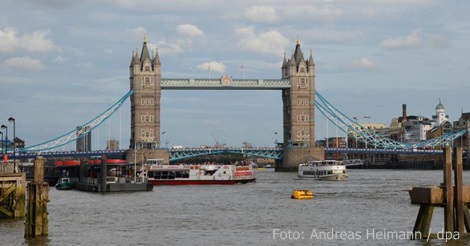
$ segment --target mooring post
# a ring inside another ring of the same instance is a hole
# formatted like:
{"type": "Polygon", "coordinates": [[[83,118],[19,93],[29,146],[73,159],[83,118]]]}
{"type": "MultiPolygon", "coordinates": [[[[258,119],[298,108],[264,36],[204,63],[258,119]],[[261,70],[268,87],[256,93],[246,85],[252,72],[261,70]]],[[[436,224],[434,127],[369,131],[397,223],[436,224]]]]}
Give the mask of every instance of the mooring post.
{"type": "Polygon", "coordinates": [[[49,202],[49,186],[47,182],[44,182],[44,167],[45,159],[41,156],[37,156],[34,162],[34,174],[33,181],[29,183],[27,187],[28,197],[26,217],[25,226],[25,238],[40,236],[48,235],[48,221],[47,202],[49,202]]]}
{"type": "Polygon", "coordinates": [[[105,155],[104,154],[101,158],[101,171],[102,175],[101,184],[101,190],[103,193],[106,192],[107,174],[107,166],[106,159],[107,159],[105,155]]]}
{"type": "Polygon", "coordinates": [[[444,191],[445,197],[444,223],[445,231],[453,233],[454,231],[454,217],[453,190],[452,167],[452,148],[448,147],[444,149],[445,161],[444,170],[444,183],[445,187],[444,191]]]}
{"type": "Polygon", "coordinates": [[[455,192],[454,200],[455,204],[455,230],[459,232],[459,235],[463,235],[464,231],[464,213],[463,190],[463,161],[462,157],[463,153],[463,147],[457,147],[454,152],[455,162],[454,176],[455,192]]]}

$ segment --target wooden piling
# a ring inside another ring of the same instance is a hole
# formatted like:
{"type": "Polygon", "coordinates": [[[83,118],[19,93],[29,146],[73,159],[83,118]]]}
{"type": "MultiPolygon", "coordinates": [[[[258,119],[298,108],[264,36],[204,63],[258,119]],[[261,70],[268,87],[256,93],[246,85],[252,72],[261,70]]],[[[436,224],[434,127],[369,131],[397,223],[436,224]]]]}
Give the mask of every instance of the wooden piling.
{"type": "Polygon", "coordinates": [[[101,184],[101,192],[104,193],[106,192],[107,182],[107,159],[105,155],[104,154],[101,158],[101,171],[102,175],[101,184]]]}
{"type": "Polygon", "coordinates": [[[443,181],[445,188],[445,197],[446,201],[444,213],[444,230],[447,232],[454,232],[454,213],[453,194],[453,190],[452,167],[452,148],[445,148],[444,151],[445,158],[444,173],[444,181],[443,181]]]}
{"type": "MultiPolygon", "coordinates": [[[[463,190],[463,161],[462,157],[463,153],[463,148],[458,146],[454,152],[455,161],[455,165],[454,170],[455,170],[454,181],[455,185],[454,190],[455,220],[454,230],[459,232],[461,236],[464,232],[464,213],[463,190]]],[[[467,211],[468,213],[468,208],[467,211]]]]}
{"type": "Polygon", "coordinates": [[[26,193],[25,195],[26,181],[25,174],[18,172],[17,168],[15,168],[16,163],[10,162],[0,163],[0,219],[12,219],[23,218],[25,215],[25,203],[26,193]]]}
{"type": "MultiPolygon", "coordinates": [[[[452,154],[451,148],[445,148],[444,153],[445,163],[443,167],[443,172],[444,182],[439,186],[417,187],[413,187],[409,192],[412,204],[420,204],[420,209],[414,226],[413,235],[421,235],[423,238],[434,237],[437,235],[430,235],[429,232],[432,215],[435,206],[444,207],[444,228],[446,235],[455,235],[457,232],[459,236],[467,236],[470,231],[470,215],[467,204],[470,204],[470,186],[463,184],[463,163],[462,159],[463,147],[457,147],[452,154]],[[451,175],[454,166],[454,176],[451,175]]],[[[415,240],[420,238],[411,238],[415,240]]]]}
{"type": "Polygon", "coordinates": [[[37,156],[34,162],[34,176],[33,181],[29,183],[27,188],[28,196],[26,217],[25,226],[25,238],[35,237],[48,235],[48,221],[47,202],[49,202],[49,186],[47,182],[44,182],[44,169],[45,159],[41,156],[37,156]]]}

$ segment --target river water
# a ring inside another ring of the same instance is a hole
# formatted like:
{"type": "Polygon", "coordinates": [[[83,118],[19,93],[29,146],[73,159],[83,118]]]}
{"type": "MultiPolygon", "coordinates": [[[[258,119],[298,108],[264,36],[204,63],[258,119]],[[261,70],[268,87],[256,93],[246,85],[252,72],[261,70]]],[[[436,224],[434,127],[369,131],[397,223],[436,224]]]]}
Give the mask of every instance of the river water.
{"type": "MultiPolygon", "coordinates": [[[[76,191],[57,191],[53,186],[50,190],[50,200],[48,204],[49,220],[49,236],[28,240],[24,239],[24,221],[0,221],[0,245],[7,245],[424,245],[470,245],[470,239],[465,239],[446,243],[444,239],[412,240],[401,238],[401,236],[412,231],[419,208],[419,205],[412,205],[407,191],[411,186],[438,185],[442,180],[442,171],[430,170],[366,170],[362,169],[348,170],[349,177],[348,181],[332,181],[298,180],[295,173],[279,173],[269,169],[254,171],[258,182],[251,184],[236,185],[182,186],[160,186],[149,192],[121,193],[109,193],[105,194],[76,191]],[[316,197],[311,200],[295,200],[290,198],[293,189],[311,189],[316,197]]],[[[443,208],[435,208],[430,231],[436,233],[443,230],[443,208]]],[[[464,182],[470,179],[470,172],[464,172],[464,182]]]]}

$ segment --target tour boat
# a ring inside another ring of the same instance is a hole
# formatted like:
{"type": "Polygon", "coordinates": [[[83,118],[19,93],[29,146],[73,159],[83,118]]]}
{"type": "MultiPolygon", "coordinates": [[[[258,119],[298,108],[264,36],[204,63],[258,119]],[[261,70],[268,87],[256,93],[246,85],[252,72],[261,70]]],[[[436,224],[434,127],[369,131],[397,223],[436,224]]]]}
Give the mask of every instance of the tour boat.
{"type": "Polygon", "coordinates": [[[320,180],[345,180],[349,177],[346,173],[346,166],[359,165],[363,165],[362,161],[358,160],[350,160],[346,161],[338,160],[321,160],[317,161],[309,161],[306,163],[299,164],[298,171],[298,176],[301,178],[312,178],[320,180]]]}
{"type": "Polygon", "coordinates": [[[163,164],[161,159],[149,159],[144,166],[143,176],[154,185],[191,185],[214,184],[229,184],[248,183],[257,181],[255,180],[253,169],[251,165],[243,166],[224,164],[206,164],[190,165],[186,164],[172,165],[163,164]]]}

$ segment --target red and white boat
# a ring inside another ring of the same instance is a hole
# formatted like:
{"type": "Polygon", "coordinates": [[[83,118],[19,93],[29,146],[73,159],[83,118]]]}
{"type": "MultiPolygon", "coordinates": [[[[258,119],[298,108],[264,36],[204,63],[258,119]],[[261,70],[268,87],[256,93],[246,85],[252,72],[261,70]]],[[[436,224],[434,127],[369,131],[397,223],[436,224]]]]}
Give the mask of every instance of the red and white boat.
{"type": "Polygon", "coordinates": [[[154,185],[191,185],[214,184],[229,184],[248,183],[256,181],[251,164],[246,166],[241,166],[225,164],[213,164],[189,165],[185,164],[173,165],[165,165],[161,159],[149,159],[144,166],[144,170],[143,175],[148,181],[154,185]]]}

